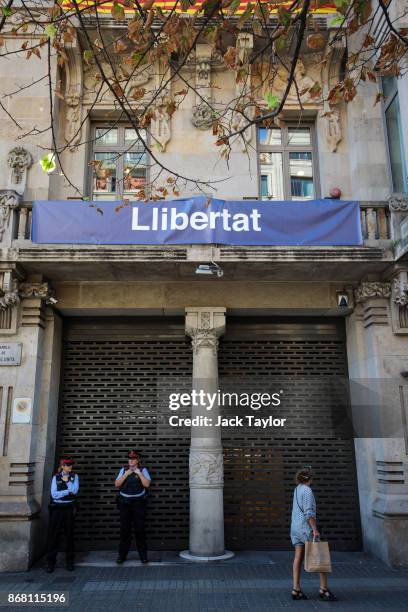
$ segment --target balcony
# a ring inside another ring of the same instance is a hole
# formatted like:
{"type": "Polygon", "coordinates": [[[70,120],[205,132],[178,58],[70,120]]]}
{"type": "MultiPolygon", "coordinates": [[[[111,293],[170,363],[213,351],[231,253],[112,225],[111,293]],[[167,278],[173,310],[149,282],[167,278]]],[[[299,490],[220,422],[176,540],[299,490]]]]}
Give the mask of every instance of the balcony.
{"type": "Polygon", "coordinates": [[[28,273],[41,274],[50,278],[56,276],[63,280],[100,279],[133,278],[140,275],[155,280],[176,278],[197,280],[194,272],[197,262],[216,261],[222,266],[226,274],[230,272],[231,279],[245,278],[262,279],[289,279],[303,278],[327,280],[337,277],[351,281],[365,274],[380,273],[395,259],[393,249],[392,213],[387,202],[360,202],[361,224],[364,242],[362,246],[239,246],[217,245],[96,245],[72,244],[36,244],[31,241],[32,208],[30,203],[19,202],[10,209],[9,220],[0,233],[2,237],[2,261],[19,263],[28,273]]]}

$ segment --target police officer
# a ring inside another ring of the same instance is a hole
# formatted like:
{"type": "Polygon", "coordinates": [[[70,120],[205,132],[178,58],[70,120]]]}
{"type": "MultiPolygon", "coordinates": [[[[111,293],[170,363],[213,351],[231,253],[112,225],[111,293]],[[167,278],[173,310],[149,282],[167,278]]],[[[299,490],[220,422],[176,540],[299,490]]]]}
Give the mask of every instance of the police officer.
{"type": "Polygon", "coordinates": [[[135,532],[137,548],[141,562],[144,564],[148,562],[147,557],[147,550],[145,529],[146,509],[146,490],[150,485],[151,479],[147,468],[142,466],[141,458],[136,451],[132,450],[128,454],[128,465],[121,468],[115,481],[115,486],[119,493],[118,498],[119,502],[120,520],[120,538],[119,551],[117,563],[122,564],[126,559],[130,548],[132,533],[132,524],[135,532]]]}
{"type": "Polygon", "coordinates": [[[58,549],[58,543],[59,537],[63,531],[65,536],[66,570],[74,571],[74,525],[77,495],[79,491],[79,476],[73,472],[74,461],[70,458],[61,458],[57,474],[53,477],[51,485],[51,498],[49,507],[50,511],[47,547],[47,572],[52,573],[55,567],[58,549]]]}

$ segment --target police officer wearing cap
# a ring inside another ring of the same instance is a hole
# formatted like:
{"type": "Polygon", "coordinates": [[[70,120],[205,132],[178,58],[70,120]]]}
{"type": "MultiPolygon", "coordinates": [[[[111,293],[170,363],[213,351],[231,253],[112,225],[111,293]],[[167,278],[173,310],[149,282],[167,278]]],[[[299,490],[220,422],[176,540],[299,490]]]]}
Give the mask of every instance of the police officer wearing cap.
{"type": "Polygon", "coordinates": [[[74,461],[70,458],[61,458],[57,474],[53,476],[51,486],[51,498],[49,507],[50,513],[47,546],[47,572],[53,572],[55,567],[58,549],[58,542],[60,535],[64,532],[65,540],[66,568],[70,571],[74,571],[74,529],[76,502],[79,489],[79,476],[73,472],[74,461]]]}
{"type": "Polygon", "coordinates": [[[132,450],[128,452],[128,465],[121,468],[115,481],[115,486],[118,491],[118,502],[120,514],[120,542],[117,563],[122,564],[126,559],[130,548],[132,533],[132,524],[136,537],[136,544],[140,559],[143,564],[147,563],[147,550],[145,529],[146,511],[146,491],[150,485],[151,479],[147,468],[142,466],[141,458],[136,451],[132,450]]]}

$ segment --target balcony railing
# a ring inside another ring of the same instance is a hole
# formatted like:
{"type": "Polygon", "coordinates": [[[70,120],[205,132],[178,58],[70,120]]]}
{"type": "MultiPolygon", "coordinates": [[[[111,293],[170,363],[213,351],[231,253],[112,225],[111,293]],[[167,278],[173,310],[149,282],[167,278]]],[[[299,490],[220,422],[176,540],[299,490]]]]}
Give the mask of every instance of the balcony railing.
{"type": "MultiPolygon", "coordinates": [[[[360,202],[361,225],[363,238],[369,245],[374,242],[391,240],[391,216],[388,204],[387,202],[367,202],[360,202]]],[[[30,203],[22,203],[14,212],[15,217],[12,239],[19,241],[31,241],[32,212],[32,207],[30,203]]]]}
{"type": "Polygon", "coordinates": [[[368,241],[383,240],[391,240],[391,217],[388,204],[384,202],[360,202],[360,210],[362,234],[364,240],[368,241]]]}

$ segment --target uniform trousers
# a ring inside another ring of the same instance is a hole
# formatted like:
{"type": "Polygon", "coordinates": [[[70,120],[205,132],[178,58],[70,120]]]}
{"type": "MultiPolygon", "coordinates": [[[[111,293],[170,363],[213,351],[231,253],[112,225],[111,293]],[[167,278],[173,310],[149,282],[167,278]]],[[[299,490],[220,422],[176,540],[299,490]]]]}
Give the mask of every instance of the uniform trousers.
{"type": "Polygon", "coordinates": [[[121,499],[119,507],[120,511],[120,533],[119,556],[122,560],[126,558],[130,548],[132,536],[132,526],[134,531],[136,540],[136,546],[141,560],[147,559],[147,550],[145,529],[146,511],[146,500],[143,496],[142,498],[129,501],[121,499]]]}
{"type": "Polygon", "coordinates": [[[67,563],[73,563],[75,551],[74,546],[74,526],[75,522],[74,511],[75,513],[74,503],[56,504],[50,506],[49,529],[48,529],[47,552],[47,560],[50,565],[55,565],[57,556],[59,537],[64,531],[65,539],[65,551],[67,563]]]}

